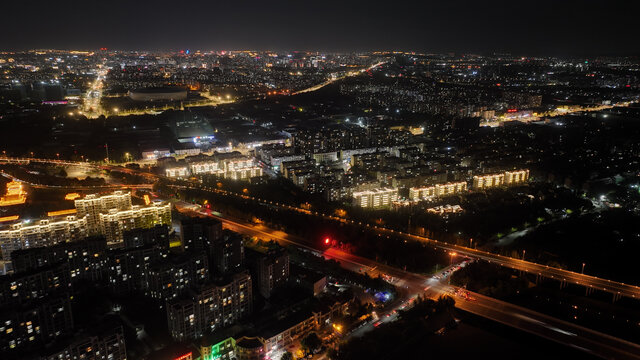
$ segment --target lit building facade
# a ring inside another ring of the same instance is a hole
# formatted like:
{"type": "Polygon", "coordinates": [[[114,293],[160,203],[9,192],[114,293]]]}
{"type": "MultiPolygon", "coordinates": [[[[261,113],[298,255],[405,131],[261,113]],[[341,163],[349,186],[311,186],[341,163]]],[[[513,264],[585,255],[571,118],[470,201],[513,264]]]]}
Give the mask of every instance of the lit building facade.
{"type": "Polygon", "coordinates": [[[529,178],[529,172],[528,168],[523,170],[507,171],[501,173],[495,174],[491,174],[473,177],[473,189],[483,189],[497,187],[505,185],[508,186],[521,184],[527,182],[529,178]]]}
{"type": "Polygon", "coordinates": [[[22,204],[26,203],[26,194],[21,183],[16,181],[12,181],[6,184],[6,193],[4,197],[0,197],[0,207],[6,206],[10,206],[22,204]]]}
{"type": "Polygon", "coordinates": [[[0,227],[0,248],[2,251],[2,259],[7,261],[11,259],[11,253],[16,250],[36,247],[51,246],[62,242],[79,240],[88,236],[88,221],[87,217],[79,217],[72,215],[67,216],[55,216],[44,219],[33,221],[22,221],[10,223],[0,227]]]}
{"type": "Polygon", "coordinates": [[[176,178],[184,178],[188,176],[189,172],[187,167],[181,167],[176,167],[166,168],[165,170],[165,174],[167,177],[176,178]]]}
{"type": "Polygon", "coordinates": [[[429,187],[414,187],[410,188],[409,193],[409,199],[415,201],[430,199],[435,197],[435,186],[431,186],[429,187]]]}
{"type": "Polygon", "coordinates": [[[171,205],[167,203],[153,203],[149,206],[144,207],[136,205],[124,210],[112,209],[107,213],[103,213],[99,214],[99,227],[100,233],[106,237],[108,244],[120,244],[124,240],[123,236],[124,232],[135,229],[143,228],[147,229],[152,228],[158,225],[171,225],[171,205]]]}
{"type": "Polygon", "coordinates": [[[392,205],[390,204],[398,199],[398,189],[392,188],[380,188],[376,189],[358,192],[353,192],[353,202],[355,206],[366,208],[375,208],[388,207],[392,205]]]}
{"type": "Polygon", "coordinates": [[[230,337],[212,345],[200,346],[200,353],[203,360],[230,360],[236,358],[235,354],[236,342],[233,337],[230,337]]]}
{"type": "Polygon", "coordinates": [[[193,175],[214,174],[212,175],[224,176],[225,171],[224,170],[221,163],[218,161],[205,161],[201,162],[190,163],[190,170],[193,175]]]}
{"type": "Polygon", "coordinates": [[[248,179],[253,177],[262,176],[263,172],[262,168],[258,166],[253,158],[239,155],[225,158],[215,157],[217,156],[200,158],[196,161],[189,162],[186,164],[182,163],[165,168],[165,175],[174,178],[183,178],[192,175],[214,175],[222,178],[235,179],[248,179]]]}
{"type": "Polygon", "coordinates": [[[499,174],[493,174],[478,176],[473,176],[473,188],[477,190],[479,189],[483,189],[497,187],[504,185],[504,172],[499,174]]]}
{"type": "Polygon", "coordinates": [[[461,193],[467,190],[467,182],[453,182],[455,183],[437,184],[435,186],[435,192],[436,196],[444,196],[461,193]]]}
{"type": "Polygon", "coordinates": [[[529,170],[517,170],[515,171],[507,171],[503,174],[505,174],[505,185],[514,185],[527,182],[529,178],[529,170]]]}
{"type": "Polygon", "coordinates": [[[128,230],[143,228],[147,229],[160,225],[171,225],[171,204],[155,202],[147,206],[131,206],[131,194],[117,191],[113,194],[104,196],[88,195],[83,199],[75,200],[76,209],[51,212],[47,218],[34,221],[25,220],[19,222],[17,217],[12,217],[5,221],[0,222],[0,248],[3,260],[10,260],[11,253],[16,250],[38,247],[51,246],[62,242],[77,241],[92,235],[105,235],[108,245],[119,245],[123,243],[123,234],[128,230]]]}
{"type": "Polygon", "coordinates": [[[82,199],[76,199],[74,202],[78,217],[81,218],[87,215],[87,224],[92,234],[100,234],[101,230],[100,221],[100,214],[107,213],[111,210],[126,210],[132,208],[131,197],[131,193],[120,191],[116,191],[111,194],[100,196],[97,194],[91,194],[86,196],[82,199]]]}
{"type": "Polygon", "coordinates": [[[454,183],[437,184],[433,186],[425,187],[413,187],[409,189],[409,199],[414,201],[425,200],[434,198],[442,196],[452,195],[462,193],[467,191],[467,182],[452,182],[454,183]]]}
{"type": "Polygon", "coordinates": [[[238,180],[239,179],[247,179],[258,176],[262,176],[262,168],[256,165],[253,159],[249,158],[243,158],[241,159],[235,159],[225,162],[225,177],[238,180]]]}

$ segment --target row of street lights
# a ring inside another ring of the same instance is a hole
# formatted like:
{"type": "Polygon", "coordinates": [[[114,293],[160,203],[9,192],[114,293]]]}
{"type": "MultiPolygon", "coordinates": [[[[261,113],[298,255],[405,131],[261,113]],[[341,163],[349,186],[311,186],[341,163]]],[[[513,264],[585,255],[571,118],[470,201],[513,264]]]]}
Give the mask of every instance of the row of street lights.
{"type": "MultiPolygon", "coordinates": [[[[584,262],[582,263],[581,274],[584,274],[584,271],[586,263],[584,262]]],[[[522,259],[524,262],[525,258],[526,250],[523,250],[522,253],[522,259]]]]}

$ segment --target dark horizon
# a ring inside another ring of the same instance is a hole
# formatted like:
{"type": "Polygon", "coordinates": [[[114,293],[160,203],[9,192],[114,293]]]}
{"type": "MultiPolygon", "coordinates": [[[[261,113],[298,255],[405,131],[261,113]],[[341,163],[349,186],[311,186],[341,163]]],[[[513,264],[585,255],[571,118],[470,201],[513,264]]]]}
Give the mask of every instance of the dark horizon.
{"type": "Polygon", "coordinates": [[[501,1],[479,2],[464,0],[451,3],[398,1],[391,3],[379,1],[353,1],[347,4],[332,0],[321,3],[279,1],[268,3],[253,0],[218,4],[210,2],[192,1],[182,4],[165,0],[128,2],[120,0],[90,4],[75,0],[63,0],[54,4],[43,0],[35,0],[29,8],[16,2],[4,4],[6,10],[0,14],[0,50],[55,49],[97,49],[103,47],[111,49],[161,51],[181,49],[202,50],[288,50],[333,52],[388,51],[414,51],[424,53],[458,53],[475,54],[508,53],[525,56],[578,56],[637,55],[640,51],[634,44],[638,35],[632,5],[620,0],[606,2],[569,0],[560,4],[547,0],[530,3],[501,1]]]}
{"type": "Polygon", "coordinates": [[[190,47],[178,48],[114,48],[82,47],[36,47],[32,48],[22,48],[0,49],[0,53],[15,53],[31,51],[72,51],[95,52],[105,49],[110,52],[127,53],[127,52],[150,53],[178,53],[189,49],[190,55],[194,55],[198,50],[202,53],[218,52],[222,51],[227,52],[239,52],[244,51],[286,53],[306,52],[308,53],[331,54],[350,54],[354,53],[365,54],[376,52],[385,53],[397,52],[407,54],[413,53],[426,56],[433,55],[470,56],[497,57],[501,55],[507,56],[533,58],[575,59],[598,58],[635,58],[640,57],[640,51],[627,53],[598,53],[548,54],[501,51],[468,52],[462,51],[429,51],[425,50],[421,51],[408,49],[377,49],[345,50],[303,49],[275,48],[197,48],[190,47]]]}

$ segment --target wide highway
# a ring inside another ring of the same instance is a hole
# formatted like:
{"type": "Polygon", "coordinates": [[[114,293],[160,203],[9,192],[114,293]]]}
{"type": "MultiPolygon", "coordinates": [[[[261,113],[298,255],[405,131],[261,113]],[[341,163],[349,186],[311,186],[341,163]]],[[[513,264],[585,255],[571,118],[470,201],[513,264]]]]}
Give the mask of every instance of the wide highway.
{"type": "Polygon", "coordinates": [[[506,267],[538,275],[542,277],[579,285],[592,289],[611,293],[618,297],[640,298],[640,287],[594,276],[572,271],[548,266],[520,259],[449,243],[383,227],[360,222],[332,215],[320,213],[281,203],[256,198],[249,195],[232,193],[224,190],[203,186],[189,186],[189,188],[226,195],[235,196],[254,201],[271,206],[275,206],[285,210],[295,211],[309,215],[349,224],[360,225],[380,234],[394,236],[407,240],[420,241],[455,254],[485,260],[506,267]]]}
{"type": "MultiPolygon", "coordinates": [[[[425,242],[432,246],[460,255],[488,261],[499,265],[567,283],[580,285],[590,289],[603,291],[611,293],[616,297],[640,298],[640,287],[632,284],[627,284],[577,272],[553,267],[472,248],[448,243],[371,224],[359,222],[349,219],[317,212],[286,204],[258,198],[249,195],[235,193],[198,184],[176,185],[176,187],[198,190],[229,196],[239,197],[266,205],[273,206],[286,210],[295,211],[309,215],[339,222],[363,226],[384,235],[393,235],[408,240],[413,240],[425,242]]],[[[94,165],[90,163],[76,162],[61,160],[26,158],[0,158],[0,162],[45,162],[63,165],[75,165],[99,167],[104,169],[115,170],[146,176],[150,178],[167,178],[163,176],[126,168],[107,165],[94,165]]]]}
{"type": "Polygon", "coordinates": [[[177,207],[189,208],[194,211],[216,218],[222,222],[225,228],[249,236],[281,242],[285,245],[292,245],[321,253],[326,257],[349,263],[356,267],[364,268],[368,271],[374,269],[376,273],[389,275],[396,279],[395,286],[406,287],[410,293],[422,293],[434,299],[446,294],[456,296],[456,307],[468,312],[500,323],[574,348],[607,359],[640,359],[640,345],[548,316],[532,310],[448,285],[437,279],[406,271],[338,250],[334,248],[322,249],[316,241],[289,234],[275,229],[214,215],[209,211],[203,211],[196,206],[181,202],[177,207]],[[454,295],[459,293],[469,294],[464,297],[454,295]]]}

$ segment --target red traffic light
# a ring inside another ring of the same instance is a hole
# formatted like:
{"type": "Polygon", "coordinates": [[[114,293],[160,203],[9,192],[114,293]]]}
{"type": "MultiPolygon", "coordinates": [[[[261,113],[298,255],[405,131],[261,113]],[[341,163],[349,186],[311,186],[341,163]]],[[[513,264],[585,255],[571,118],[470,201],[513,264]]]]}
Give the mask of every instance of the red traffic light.
{"type": "Polygon", "coordinates": [[[330,245],[330,238],[326,237],[328,238],[325,238],[324,243],[328,245],[329,243],[330,245]]]}

